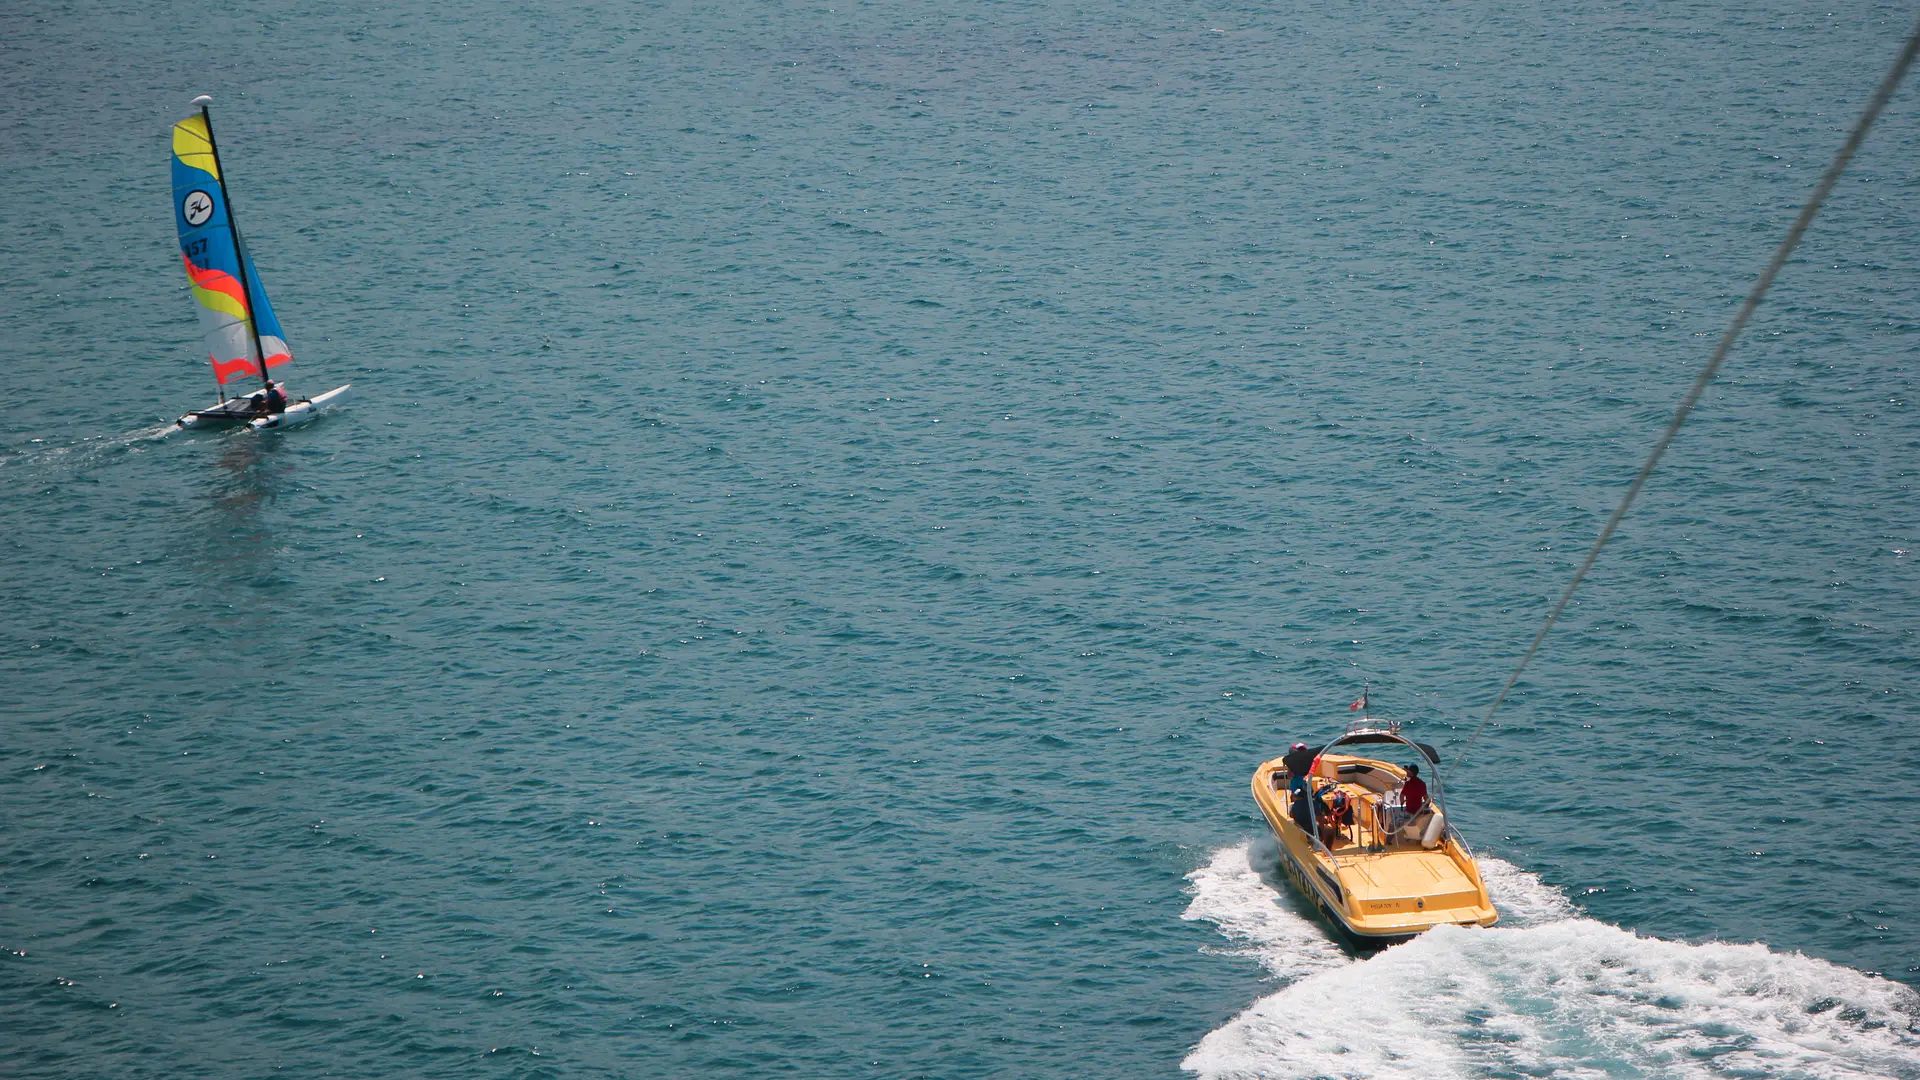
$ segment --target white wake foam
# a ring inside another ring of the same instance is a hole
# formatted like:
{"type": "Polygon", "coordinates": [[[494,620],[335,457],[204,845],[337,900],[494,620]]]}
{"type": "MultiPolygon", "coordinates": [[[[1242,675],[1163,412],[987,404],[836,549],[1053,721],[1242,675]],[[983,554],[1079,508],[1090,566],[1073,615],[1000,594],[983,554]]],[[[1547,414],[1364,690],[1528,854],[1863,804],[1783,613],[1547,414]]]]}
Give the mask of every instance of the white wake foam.
{"type": "Polygon", "coordinates": [[[1255,952],[1274,973],[1293,980],[1204,1038],[1182,1065],[1204,1077],[1468,1078],[1489,1076],[1920,1078],[1920,1001],[1902,985],[1820,960],[1751,945],[1681,943],[1648,938],[1577,915],[1572,904],[1533,875],[1498,860],[1483,859],[1483,871],[1503,915],[1503,925],[1482,931],[1445,927],[1356,961],[1321,938],[1324,949],[1302,939],[1292,920],[1318,935],[1321,927],[1268,898],[1269,915],[1249,890],[1265,883],[1255,872],[1235,873],[1250,851],[1245,845],[1223,851],[1189,877],[1196,891],[1187,916],[1216,922],[1237,951],[1255,952]]]}
{"type": "Polygon", "coordinates": [[[1528,927],[1573,918],[1579,914],[1578,909],[1560,889],[1547,884],[1535,874],[1498,858],[1478,855],[1477,860],[1482,876],[1500,918],[1500,925],[1510,928],[1528,927]]]}
{"type": "Polygon", "coordinates": [[[1293,980],[1313,971],[1349,963],[1349,957],[1330,940],[1280,874],[1277,843],[1269,835],[1243,845],[1215,852],[1209,863],[1186,876],[1193,888],[1193,897],[1182,918],[1213,922],[1232,944],[1226,951],[1258,959],[1274,977],[1293,980]]]}

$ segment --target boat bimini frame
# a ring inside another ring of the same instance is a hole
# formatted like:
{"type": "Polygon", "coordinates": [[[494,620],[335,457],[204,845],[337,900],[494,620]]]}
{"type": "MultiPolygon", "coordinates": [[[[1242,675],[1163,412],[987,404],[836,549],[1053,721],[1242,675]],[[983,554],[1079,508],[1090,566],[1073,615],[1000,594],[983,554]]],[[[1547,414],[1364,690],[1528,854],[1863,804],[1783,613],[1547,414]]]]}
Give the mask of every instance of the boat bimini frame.
{"type": "MultiPolygon", "coordinates": [[[[1396,744],[1409,748],[1434,767],[1427,781],[1427,808],[1409,822],[1403,823],[1394,833],[1403,833],[1417,825],[1421,826],[1420,841],[1425,849],[1437,848],[1446,839],[1452,839],[1471,860],[1474,856],[1464,837],[1453,828],[1448,818],[1443,784],[1439,769],[1440,755],[1431,745],[1415,741],[1402,735],[1400,721],[1363,715],[1349,723],[1345,733],[1313,752],[1316,760],[1340,747],[1371,744],[1396,744]]],[[[1338,867],[1341,856],[1322,842],[1316,816],[1312,830],[1301,830],[1316,851],[1338,867]]],[[[1347,770],[1362,773],[1373,771],[1370,766],[1362,765],[1339,766],[1342,782],[1355,779],[1347,770]]],[[[1382,846],[1377,844],[1367,848],[1354,849],[1359,852],[1378,851],[1382,846]]]]}

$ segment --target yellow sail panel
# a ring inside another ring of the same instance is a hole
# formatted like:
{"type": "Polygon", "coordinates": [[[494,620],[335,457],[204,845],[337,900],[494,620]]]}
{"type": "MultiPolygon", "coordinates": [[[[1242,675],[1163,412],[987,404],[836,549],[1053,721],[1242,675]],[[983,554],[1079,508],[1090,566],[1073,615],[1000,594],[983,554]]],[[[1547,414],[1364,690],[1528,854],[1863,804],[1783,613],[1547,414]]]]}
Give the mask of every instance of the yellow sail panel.
{"type": "Polygon", "coordinates": [[[216,269],[202,269],[183,256],[183,262],[192,284],[194,299],[203,307],[229,316],[233,319],[243,321],[249,318],[245,292],[233,276],[216,269]]]}
{"type": "Polygon", "coordinates": [[[183,165],[205,172],[218,181],[220,174],[204,116],[194,115],[177,122],[173,129],[173,154],[183,165]]]}

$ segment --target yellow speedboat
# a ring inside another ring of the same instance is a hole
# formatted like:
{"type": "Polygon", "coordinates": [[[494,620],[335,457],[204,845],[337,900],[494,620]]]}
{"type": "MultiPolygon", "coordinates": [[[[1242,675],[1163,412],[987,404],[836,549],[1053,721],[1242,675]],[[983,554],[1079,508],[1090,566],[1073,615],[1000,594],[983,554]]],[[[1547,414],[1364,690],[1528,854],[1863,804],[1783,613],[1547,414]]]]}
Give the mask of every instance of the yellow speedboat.
{"type": "Polygon", "coordinates": [[[1415,784],[1421,764],[1438,765],[1434,749],[1401,736],[1398,723],[1363,716],[1338,738],[1317,749],[1298,744],[1287,755],[1261,764],[1252,778],[1253,796],[1279,842],[1281,864],[1300,891],[1359,942],[1383,944],[1405,939],[1439,924],[1491,926],[1498,919],[1471,850],[1448,821],[1437,774],[1415,784]]]}

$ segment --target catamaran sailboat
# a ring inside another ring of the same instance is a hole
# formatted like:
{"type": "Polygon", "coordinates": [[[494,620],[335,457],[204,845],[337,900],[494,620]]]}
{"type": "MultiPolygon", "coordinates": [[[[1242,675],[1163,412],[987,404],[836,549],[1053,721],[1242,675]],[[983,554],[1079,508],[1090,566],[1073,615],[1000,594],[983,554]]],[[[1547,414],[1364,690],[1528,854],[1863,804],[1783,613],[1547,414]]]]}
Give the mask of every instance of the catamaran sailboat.
{"type": "Polygon", "coordinates": [[[177,421],[176,428],[248,425],[258,430],[304,423],[349,394],[351,383],[310,398],[291,399],[272,373],[292,363],[291,353],[235,220],[207,109],[212,99],[204,94],[193,101],[200,111],[173,125],[171,166],[174,208],[183,261],[197,304],[220,399],[215,406],[190,411],[177,421]],[[230,397],[227,383],[257,378],[261,386],[230,397]]]}

